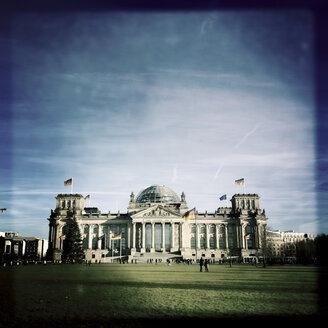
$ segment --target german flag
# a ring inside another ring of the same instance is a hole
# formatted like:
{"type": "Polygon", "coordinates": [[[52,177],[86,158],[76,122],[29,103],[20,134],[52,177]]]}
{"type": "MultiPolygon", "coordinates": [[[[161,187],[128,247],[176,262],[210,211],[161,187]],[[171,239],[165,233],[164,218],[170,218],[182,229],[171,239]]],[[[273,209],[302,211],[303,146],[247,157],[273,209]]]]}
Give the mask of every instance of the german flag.
{"type": "Polygon", "coordinates": [[[185,221],[193,219],[197,218],[196,217],[196,215],[195,208],[192,209],[185,213],[183,217],[185,221]]]}
{"type": "Polygon", "coordinates": [[[72,185],[72,179],[73,178],[69,179],[65,181],[64,180],[64,185],[67,186],[68,185],[72,185]]]}
{"type": "Polygon", "coordinates": [[[120,240],[121,239],[121,235],[115,235],[110,239],[115,240],[120,240]]]}
{"type": "Polygon", "coordinates": [[[243,185],[244,183],[244,178],[240,178],[242,179],[235,180],[235,184],[238,185],[243,185]]]}

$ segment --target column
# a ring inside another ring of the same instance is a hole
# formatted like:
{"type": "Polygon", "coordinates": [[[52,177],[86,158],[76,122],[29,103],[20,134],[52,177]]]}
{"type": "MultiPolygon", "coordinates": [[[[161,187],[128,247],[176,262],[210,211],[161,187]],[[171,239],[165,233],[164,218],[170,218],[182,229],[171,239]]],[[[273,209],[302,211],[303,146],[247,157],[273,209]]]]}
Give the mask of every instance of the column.
{"type": "Polygon", "coordinates": [[[219,226],[217,223],[215,226],[215,231],[216,245],[216,249],[219,249],[219,226]]]}
{"type": "Polygon", "coordinates": [[[155,222],[151,222],[151,227],[152,225],[151,232],[151,252],[155,252],[155,222]]]}
{"type": "Polygon", "coordinates": [[[162,251],[165,252],[165,222],[162,222],[162,251]]]}
{"type": "Polygon", "coordinates": [[[101,249],[102,243],[102,239],[100,239],[101,235],[101,227],[102,226],[98,225],[97,241],[97,249],[101,249]]]}
{"type": "Polygon", "coordinates": [[[129,223],[127,225],[127,246],[130,250],[131,246],[131,234],[130,236],[131,232],[131,227],[129,223]]]}
{"type": "Polygon", "coordinates": [[[49,225],[49,235],[48,239],[49,243],[49,249],[51,247],[52,239],[52,226],[50,222],[49,225]]]}
{"type": "Polygon", "coordinates": [[[196,231],[195,235],[196,243],[196,249],[198,250],[200,249],[199,232],[199,226],[200,225],[196,224],[196,231]]]}
{"type": "Polygon", "coordinates": [[[226,223],[225,225],[225,237],[226,249],[230,248],[229,247],[228,242],[228,228],[226,223]]]}
{"type": "Polygon", "coordinates": [[[57,229],[58,225],[56,224],[54,227],[53,237],[54,243],[54,249],[58,248],[57,247],[57,229]]]}
{"type": "Polygon", "coordinates": [[[205,226],[206,237],[205,240],[206,245],[205,243],[205,248],[207,251],[210,247],[209,246],[209,226],[207,223],[205,226]]]}
{"type": "Polygon", "coordinates": [[[256,231],[255,229],[255,233],[256,247],[257,248],[261,248],[260,230],[260,226],[261,225],[257,224],[255,226],[256,231]]]}
{"type": "Polygon", "coordinates": [[[145,222],[143,222],[142,225],[142,239],[141,252],[145,252],[145,222]]]}
{"type": "Polygon", "coordinates": [[[136,247],[136,224],[137,223],[133,222],[132,233],[132,247],[134,251],[136,247]]]}
{"type": "Polygon", "coordinates": [[[241,230],[241,225],[239,224],[238,226],[236,223],[235,227],[236,235],[236,248],[242,248],[241,230]]]}
{"type": "Polygon", "coordinates": [[[171,248],[172,250],[175,246],[174,231],[175,226],[174,222],[171,222],[171,248]]]}
{"type": "Polygon", "coordinates": [[[246,249],[247,249],[246,237],[244,233],[245,225],[246,224],[242,224],[240,227],[240,232],[242,244],[241,243],[241,248],[246,249]]]}
{"type": "Polygon", "coordinates": [[[89,224],[88,235],[88,249],[92,249],[92,225],[89,224]]]}

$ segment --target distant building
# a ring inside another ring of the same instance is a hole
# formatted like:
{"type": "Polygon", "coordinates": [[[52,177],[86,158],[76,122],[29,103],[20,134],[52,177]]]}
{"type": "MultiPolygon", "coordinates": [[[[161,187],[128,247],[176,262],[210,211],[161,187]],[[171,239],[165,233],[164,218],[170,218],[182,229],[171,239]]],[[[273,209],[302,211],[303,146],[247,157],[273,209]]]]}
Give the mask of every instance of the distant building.
{"type": "Polygon", "coordinates": [[[295,232],[292,230],[286,231],[272,230],[274,231],[268,230],[267,233],[267,238],[268,246],[270,249],[272,255],[278,257],[296,257],[296,252],[295,247],[297,242],[309,240],[314,240],[315,238],[314,234],[302,233],[295,232]]]}
{"type": "Polygon", "coordinates": [[[172,190],[166,186],[154,185],[140,192],[136,198],[131,192],[127,213],[101,213],[96,207],[90,208],[84,207],[85,199],[81,194],[58,194],[56,198],[56,207],[49,218],[49,253],[54,260],[61,260],[62,253],[66,237],[68,220],[75,218],[80,228],[86,260],[109,262],[119,255],[123,255],[131,259],[143,260],[151,258],[168,258],[178,256],[184,259],[198,259],[202,257],[214,260],[230,257],[230,256],[241,259],[262,255],[261,247],[263,236],[263,232],[267,219],[264,211],[260,209],[258,194],[236,194],[230,199],[232,207],[220,207],[213,213],[195,213],[191,220],[186,220],[185,216],[190,210],[187,205],[184,192],[180,197],[172,190]]]}
{"type": "Polygon", "coordinates": [[[0,232],[0,261],[8,263],[11,261],[40,261],[45,259],[48,246],[48,240],[32,237],[25,237],[21,236],[16,232],[0,232]]]}

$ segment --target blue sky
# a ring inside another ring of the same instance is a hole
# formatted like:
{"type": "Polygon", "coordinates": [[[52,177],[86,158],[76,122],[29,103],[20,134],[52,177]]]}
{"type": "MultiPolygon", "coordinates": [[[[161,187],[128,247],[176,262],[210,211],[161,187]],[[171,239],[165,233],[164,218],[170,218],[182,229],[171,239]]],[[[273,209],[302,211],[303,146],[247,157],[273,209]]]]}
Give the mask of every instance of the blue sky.
{"type": "Polygon", "coordinates": [[[243,188],[234,185],[235,179],[246,178],[246,192],[259,194],[261,207],[267,211],[268,226],[275,229],[314,233],[328,232],[318,217],[316,198],[316,137],[314,61],[314,18],[310,12],[295,10],[267,11],[110,12],[19,13],[12,20],[10,39],[4,40],[11,52],[10,102],[3,97],[2,107],[7,109],[1,124],[3,135],[11,137],[0,145],[7,156],[1,159],[0,207],[7,207],[8,211],[0,216],[1,230],[14,230],[21,234],[47,238],[48,232],[47,218],[55,205],[55,195],[70,192],[63,182],[73,176],[74,192],[91,196],[91,204],[106,212],[126,212],[131,192],[137,193],[153,184],[164,184],[180,195],[184,190],[188,206],[210,212],[227,203],[218,201],[220,196],[243,192],[243,188]]]}

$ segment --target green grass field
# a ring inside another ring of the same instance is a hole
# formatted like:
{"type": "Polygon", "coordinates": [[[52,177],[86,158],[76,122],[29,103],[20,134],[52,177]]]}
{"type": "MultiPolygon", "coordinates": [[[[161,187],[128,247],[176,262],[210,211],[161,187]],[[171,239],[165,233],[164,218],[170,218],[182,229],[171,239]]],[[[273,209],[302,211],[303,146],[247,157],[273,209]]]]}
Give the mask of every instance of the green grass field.
{"type": "Polygon", "coordinates": [[[136,322],[141,319],[164,319],[241,318],[295,316],[309,316],[317,314],[318,293],[317,268],[310,266],[269,266],[265,268],[248,265],[210,265],[210,272],[199,272],[199,265],[174,264],[170,266],[163,264],[94,264],[90,266],[74,264],[76,265],[32,265],[0,268],[2,316],[8,321],[12,320],[30,322],[54,322],[63,321],[67,322],[77,320],[81,322],[127,320],[127,322],[136,322]]]}

